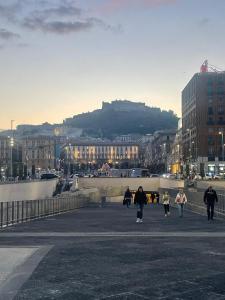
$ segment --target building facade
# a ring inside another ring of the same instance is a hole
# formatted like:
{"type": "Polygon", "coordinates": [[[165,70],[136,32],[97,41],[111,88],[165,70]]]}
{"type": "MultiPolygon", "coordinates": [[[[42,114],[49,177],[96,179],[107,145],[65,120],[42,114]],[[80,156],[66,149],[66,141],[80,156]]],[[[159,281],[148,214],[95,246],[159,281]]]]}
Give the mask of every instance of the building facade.
{"type": "Polygon", "coordinates": [[[31,171],[31,169],[46,169],[44,170],[50,169],[54,169],[56,166],[56,142],[54,137],[48,136],[30,136],[22,139],[23,148],[22,155],[22,160],[24,164],[25,165],[26,165],[28,170],[31,171]]]}
{"type": "Polygon", "coordinates": [[[182,138],[182,120],[180,119],[178,123],[178,128],[175,136],[174,141],[171,146],[171,150],[169,154],[168,161],[169,168],[171,173],[174,174],[182,174],[183,172],[183,157],[182,138]]]}
{"type": "Polygon", "coordinates": [[[71,163],[76,164],[81,164],[88,165],[86,164],[94,165],[100,167],[103,163],[107,163],[111,165],[120,167],[124,164],[127,166],[136,166],[139,162],[139,145],[137,144],[126,142],[111,142],[97,141],[93,142],[89,141],[85,142],[85,141],[74,141],[64,146],[64,160],[71,163]]]}
{"type": "Polygon", "coordinates": [[[196,73],[189,82],[182,92],[182,134],[183,154],[186,168],[188,172],[191,171],[202,173],[223,173],[225,168],[224,149],[225,119],[225,72],[203,72],[201,73],[196,73]]]}
{"type": "Polygon", "coordinates": [[[22,160],[22,145],[15,139],[11,137],[5,136],[0,136],[0,177],[7,177],[11,176],[15,177],[19,175],[22,175],[23,171],[22,160]]]}
{"type": "Polygon", "coordinates": [[[176,133],[176,132],[175,128],[171,130],[166,130],[158,131],[154,133],[151,141],[146,147],[146,153],[145,155],[148,160],[148,163],[145,163],[147,168],[149,166],[151,174],[152,173],[165,173],[170,172],[170,169],[169,158],[174,141],[176,133]]]}

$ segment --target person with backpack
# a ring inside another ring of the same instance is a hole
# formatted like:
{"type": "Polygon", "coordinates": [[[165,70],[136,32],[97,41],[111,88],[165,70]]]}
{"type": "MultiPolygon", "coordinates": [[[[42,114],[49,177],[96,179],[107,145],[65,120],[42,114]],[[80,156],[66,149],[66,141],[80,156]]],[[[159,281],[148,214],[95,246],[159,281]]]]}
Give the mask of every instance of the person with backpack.
{"type": "Polygon", "coordinates": [[[215,202],[218,202],[218,199],[216,191],[213,188],[212,190],[212,186],[209,186],[207,190],[205,191],[204,196],[204,202],[207,206],[207,209],[208,221],[213,220],[214,214],[214,208],[215,202]]]}
{"type": "Polygon", "coordinates": [[[169,204],[170,206],[170,197],[168,193],[168,191],[165,191],[163,194],[162,199],[163,207],[164,205],[165,217],[168,217],[166,216],[170,215],[169,204]]]}
{"type": "Polygon", "coordinates": [[[175,203],[177,204],[179,215],[179,217],[183,217],[184,206],[187,202],[187,198],[183,190],[181,189],[180,189],[175,199],[175,203]]]}
{"type": "Polygon", "coordinates": [[[130,187],[128,187],[124,195],[124,201],[123,199],[124,206],[126,203],[127,207],[128,208],[129,208],[131,204],[132,197],[132,193],[129,188],[130,187]]]}
{"type": "Polygon", "coordinates": [[[147,198],[146,194],[143,190],[142,186],[139,186],[138,190],[136,191],[134,199],[134,203],[137,207],[137,218],[136,223],[142,223],[143,221],[143,209],[145,204],[146,206],[147,202],[147,198]]]}

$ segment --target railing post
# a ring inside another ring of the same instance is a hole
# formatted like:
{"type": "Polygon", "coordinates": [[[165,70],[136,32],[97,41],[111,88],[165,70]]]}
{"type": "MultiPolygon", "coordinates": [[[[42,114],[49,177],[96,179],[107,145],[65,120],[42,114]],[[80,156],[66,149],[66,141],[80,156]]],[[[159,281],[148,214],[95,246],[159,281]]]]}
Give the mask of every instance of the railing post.
{"type": "Polygon", "coordinates": [[[8,227],[8,221],[9,213],[8,208],[9,210],[9,204],[10,203],[6,202],[6,224],[8,227]]]}
{"type": "Polygon", "coordinates": [[[25,219],[27,222],[28,218],[28,201],[25,202],[26,210],[26,217],[25,219]]]}
{"type": "Polygon", "coordinates": [[[20,202],[21,201],[17,201],[16,203],[17,209],[16,213],[17,211],[16,223],[19,223],[19,212],[20,204],[19,206],[20,202]]]}
{"type": "Polygon", "coordinates": [[[23,223],[24,220],[24,201],[22,201],[22,214],[21,217],[23,223]]]}
{"type": "Polygon", "coordinates": [[[13,225],[14,221],[14,201],[12,201],[12,217],[11,215],[12,219],[11,222],[13,225]]]}
{"type": "Polygon", "coordinates": [[[2,229],[3,226],[3,202],[1,202],[0,205],[0,225],[2,229]]]}
{"type": "Polygon", "coordinates": [[[55,199],[53,197],[52,204],[52,210],[53,216],[55,212],[54,209],[55,199]]]}

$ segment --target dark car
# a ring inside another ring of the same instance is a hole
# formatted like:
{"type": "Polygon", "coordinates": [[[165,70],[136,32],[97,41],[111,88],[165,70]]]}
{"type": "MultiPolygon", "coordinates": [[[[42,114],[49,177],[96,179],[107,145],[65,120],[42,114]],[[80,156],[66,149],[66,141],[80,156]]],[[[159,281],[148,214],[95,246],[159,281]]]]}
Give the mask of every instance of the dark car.
{"type": "Polygon", "coordinates": [[[44,173],[46,174],[42,174],[40,178],[42,180],[46,180],[58,178],[59,177],[55,174],[51,173],[44,173]]]}

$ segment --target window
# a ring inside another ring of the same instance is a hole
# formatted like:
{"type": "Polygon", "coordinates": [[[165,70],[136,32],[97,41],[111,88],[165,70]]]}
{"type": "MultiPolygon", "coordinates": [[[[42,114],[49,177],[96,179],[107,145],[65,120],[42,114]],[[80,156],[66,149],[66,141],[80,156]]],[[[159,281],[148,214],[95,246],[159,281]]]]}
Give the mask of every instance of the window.
{"type": "Polygon", "coordinates": [[[208,121],[207,124],[210,125],[214,125],[214,122],[212,117],[208,117],[208,121]]]}
{"type": "Polygon", "coordinates": [[[217,83],[219,85],[223,85],[224,83],[223,76],[221,74],[218,76],[217,83]]]}
{"type": "Polygon", "coordinates": [[[208,145],[213,145],[214,143],[214,141],[213,136],[208,136],[208,145]]]}
{"type": "Polygon", "coordinates": [[[214,132],[214,128],[210,127],[209,129],[208,127],[208,132],[209,134],[213,134],[214,132]]]}
{"type": "Polygon", "coordinates": [[[212,86],[208,86],[207,89],[207,94],[208,96],[212,96],[213,94],[213,87],[212,86]]]}
{"type": "Polygon", "coordinates": [[[218,86],[217,93],[217,95],[224,95],[224,87],[222,86],[218,86]]]}
{"type": "Polygon", "coordinates": [[[212,78],[208,78],[207,82],[207,86],[212,86],[213,84],[213,82],[212,78]]]}
{"type": "Polygon", "coordinates": [[[208,107],[208,115],[212,115],[213,113],[213,107],[208,107]]]}
{"type": "Polygon", "coordinates": [[[220,115],[224,114],[224,106],[220,105],[219,105],[218,110],[218,114],[220,114],[220,115]]]}
{"type": "Polygon", "coordinates": [[[219,117],[218,122],[219,125],[224,125],[225,123],[223,117],[219,117]]]}
{"type": "Polygon", "coordinates": [[[208,105],[211,106],[213,102],[213,98],[212,97],[208,97],[208,105]]]}

